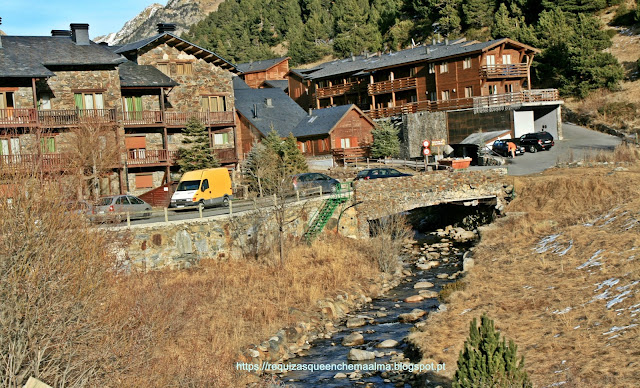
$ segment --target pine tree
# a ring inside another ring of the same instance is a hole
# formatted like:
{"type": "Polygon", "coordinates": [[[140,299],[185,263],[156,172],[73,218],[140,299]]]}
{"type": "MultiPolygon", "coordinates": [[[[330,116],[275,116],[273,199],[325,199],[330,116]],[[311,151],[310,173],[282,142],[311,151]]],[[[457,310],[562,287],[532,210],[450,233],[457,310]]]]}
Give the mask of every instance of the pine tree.
{"type": "Polygon", "coordinates": [[[182,143],[189,146],[179,148],[179,158],[177,162],[182,173],[195,170],[209,168],[219,167],[220,164],[216,156],[212,151],[210,147],[208,134],[204,126],[197,118],[192,117],[188,122],[186,127],[183,132],[184,136],[182,143]]]}
{"type": "Polygon", "coordinates": [[[469,336],[464,345],[464,350],[460,352],[453,384],[453,388],[492,387],[508,388],[523,387],[533,387],[524,368],[524,356],[519,363],[516,355],[517,347],[511,339],[508,344],[504,338],[500,341],[500,333],[494,329],[494,322],[483,313],[481,320],[481,324],[478,328],[475,317],[470,324],[470,331],[469,336]]]}
{"type": "Polygon", "coordinates": [[[490,25],[495,4],[493,0],[467,0],[462,6],[464,18],[464,22],[466,26],[477,29],[490,25]]]}
{"type": "Polygon", "coordinates": [[[400,151],[399,130],[394,127],[390,122],[386,121],[378,124],[378,127],[372,130],[372,134],[374,139],[370,154],[375,158],[398,156],[400,151]]]}

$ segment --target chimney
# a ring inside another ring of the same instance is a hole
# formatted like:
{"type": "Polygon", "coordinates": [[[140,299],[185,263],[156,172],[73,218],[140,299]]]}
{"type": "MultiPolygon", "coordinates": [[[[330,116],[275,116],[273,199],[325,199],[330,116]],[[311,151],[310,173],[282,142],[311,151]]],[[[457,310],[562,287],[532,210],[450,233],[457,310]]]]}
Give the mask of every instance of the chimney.
{"type": "Polygon", "coordinates": [[[157,30],[159,34],[174,32],[176,29],[176,24],[174,23],[157,23],[157,30]]]}
{"type": "Polygon", "coordinates": [[[54,37],[70,37],[71,35],[71,31],[69,30],[51,30],[51,36],[54,37]]]}
{"type": "Polygon", "coordinates": [[[449,41],[448,37],[445,37],[444,41],[445,45],[449,45],[449,41]]]}
{"type": "Polygon", "coordinates": [[[90,41],[88,32],[89,28],[89,24],[81,23],[70,23],[71,35],[72,39],[76,45],[89,45],[91,41],[90,41]]]}
{"type": "Polygon", "coordinates": [[[432,39],[432,45],[436,45],[436,39],[434,36],[432,39]]]}
{"type": "MultiPolygon", "coordinates": [[[[2,48],[2,44],[1,35],[0,36],[0,48],[2,48]]],[[[2,23],[2,19],[0,16],[0,26],[2,23]]]]}
{"type": "Polygon", "coordinates": [[[426,48],[426,54],[430,54],[431,53],[431,49],[428,45],[426,48]]]}
{"type": "Polygon", "coordinates": [[[313,110],[310,106],[308,110],[308,115],[311,116],[312,116],[312,114],[313,110]]]}
{"type": "Polygon", "coordinates": [[[265,104],[267,107],[271,107],[273,106],[272,101],[272,99],[270,98],[265,98],[265,104]]]}
{"type": "Polygon", "coordinates": [[[257,108],[257,104],[254,104],[253,107],[253,118],[257,118],[258,117],[257,108]]]}

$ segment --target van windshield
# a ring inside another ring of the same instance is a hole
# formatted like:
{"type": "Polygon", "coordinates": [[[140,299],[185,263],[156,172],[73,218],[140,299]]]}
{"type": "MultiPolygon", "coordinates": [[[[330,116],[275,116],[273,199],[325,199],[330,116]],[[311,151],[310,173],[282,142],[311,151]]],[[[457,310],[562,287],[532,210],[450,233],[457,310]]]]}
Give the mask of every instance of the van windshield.
{"type": "Polygon", "coordinates": [[[200,181],[198,180],[192,180],[188,181],[184,181],[180,182],[176,190],[179,191],[189,191],[198,190],[200,186],[200,181]]]}

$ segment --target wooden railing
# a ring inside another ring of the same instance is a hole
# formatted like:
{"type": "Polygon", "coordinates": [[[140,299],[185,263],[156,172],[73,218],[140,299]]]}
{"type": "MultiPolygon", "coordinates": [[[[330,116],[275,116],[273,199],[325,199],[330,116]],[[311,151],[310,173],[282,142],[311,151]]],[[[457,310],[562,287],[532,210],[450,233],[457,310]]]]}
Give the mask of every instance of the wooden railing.
{"type": "Polygon", "coordinates": [[[73,110],[41,110],[37,112],[40,125],[52,127],[75,125],[82,123],[116,123],[116,109],[75,109],[73,110]]]}
{"type": "Polygon", "coordinates": [[[518,64],[503,64],[489,65],[481,66],[479,70],[480,76],[484,78],[510,78],[517,77],[515,78],[523,77],[527,77],[527,69],[528,65],[525,63],[520,63],[518,64]]]}
{"type": "Polygon", "coordinates": [[[173,164],[178,158],[178,151],[171,151],[164,149],[159,150],[127,150],[127,164],[131,166],[150,165],[155,165],[160,164],[164,165],[169,164],[173,164]]]}
{"type": "Polygon", "coordinates": [[[328,87],[320,88],[316,89],[316,93],[317,98],[326,98],[336,96],[340,96],[345,94],[358,92],[359,90],[364,88],[357,82],[352,82],[348,83],[335,85],[328,87]]]}
{"type": "Polygon", "coordinates": [[[511,105],[526,103],[560,101],[558,89],[539,89],[537,90],[527,90],[520,92],[477,97],[455,99],[434,101],[424,101],[407,104],[395,107],[388,107],[365,111],[370,117],[375,119],[422,111],[443,111],[463,109],[489,110],[493,108],[507,107],[511,105]]]}
{"type": "Polygon", "coordinates": [[[221,112],[164,112],[164,121],[167,125],[184,126],[193,116],[205,125],[233,125],[234,121],[234,115],[233,111],[225,111],[221,112]]]}
{"type": "Polygon", "coordinates": [[[69,160],[68,155],[57,153],[45,153],[40,155],[36,154],[6,155],[0,155],[0,170],[30,170],[35,171],[41,168],[44,171],[60,171],[69,167],[69,160]]]}
{"type": "Polygon", "coordinates": [[[162,123],[163,121],[163,116],[162,111],[156,110],[158,111],[144,111],[122,112],[122,121],[123,125],[127,126],[136,125],[148,125],[162,123]]]}
{"type": "Polygon", "coordinates": [[[368,95],[374,95],[382,94],[406,90],[415,89],[417,86],[417,79],[412,77],[407,77],[391,80],[378,82],[368,85],[368,95]]]}
{"type": "Polygon", "coordinates": [[[235,148],[222,148],[218,149],[212,149],[212,151],[216,156],[220,162],[227,163],[236,161],[235,148]]]}
{"type": "Polygon", "coordinates": [[[0,126],[6,127],[9,126],[17,126],[32,125],[37,123],[37,117],[35,109],[23,108],[17,109],[0,109],[0,126]]]}

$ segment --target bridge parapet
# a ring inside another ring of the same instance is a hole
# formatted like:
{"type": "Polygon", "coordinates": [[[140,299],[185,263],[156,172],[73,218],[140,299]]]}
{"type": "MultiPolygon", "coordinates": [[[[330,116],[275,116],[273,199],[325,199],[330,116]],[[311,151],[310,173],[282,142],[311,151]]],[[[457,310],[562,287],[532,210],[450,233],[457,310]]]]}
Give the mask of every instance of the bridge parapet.
{"type": "Polygon", "coordinates": [[[368,221],[393,214],[418,208],[452,202],[469,201],[483,198],[496,197],[500,206],[506,196],[505,189],[512,182],[507,176],[507,169],[499,168],[490,170],[474,171],[463,170],[445,171],[437,171],[406,177],[380,179],[361,181],[356,182],[354,198],[358,215],[358,226],[361,237],[368,237],[368,221]]]}

